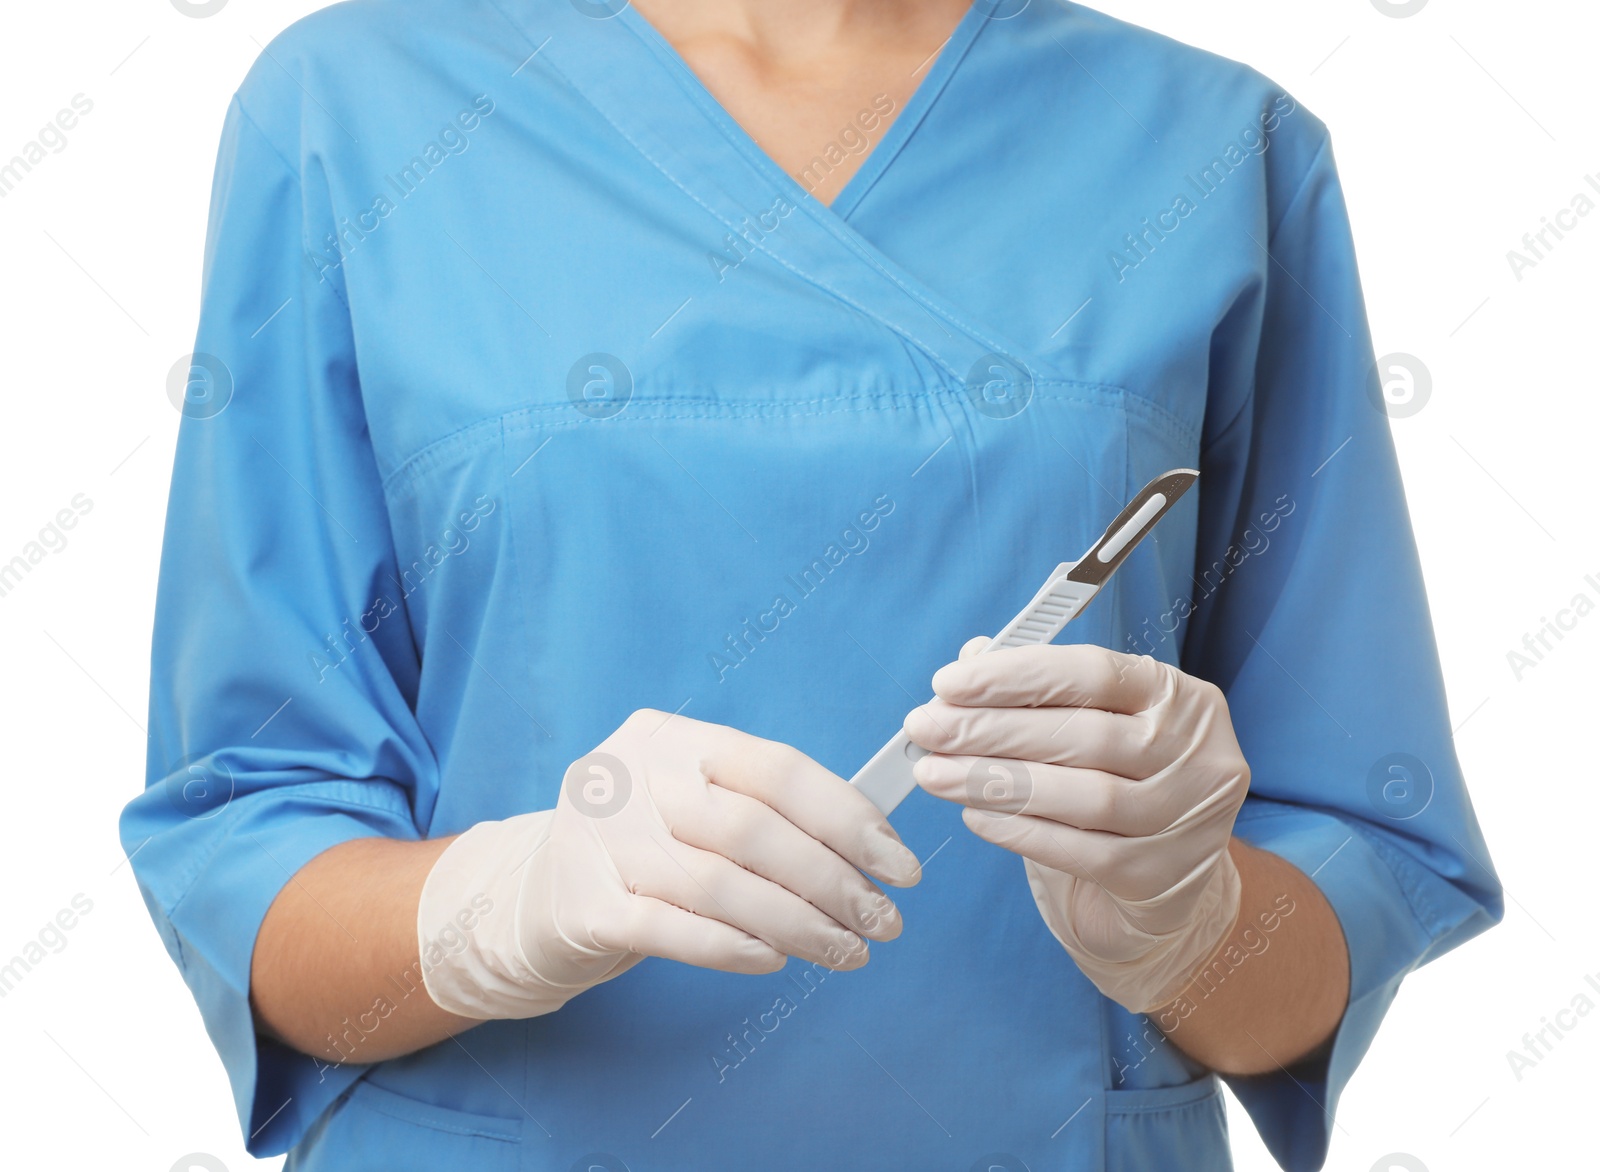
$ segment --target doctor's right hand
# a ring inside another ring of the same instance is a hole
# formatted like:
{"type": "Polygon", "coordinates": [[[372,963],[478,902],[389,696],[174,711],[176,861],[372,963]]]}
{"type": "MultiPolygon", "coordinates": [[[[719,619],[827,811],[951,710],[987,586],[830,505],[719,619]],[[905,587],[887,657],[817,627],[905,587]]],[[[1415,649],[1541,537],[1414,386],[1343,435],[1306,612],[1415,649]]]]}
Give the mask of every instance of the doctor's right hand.
{"type": "Polygon", "coordinates": [[[903,927],[896,907],[858,868],[894,886],[910,886],[920,878],[920,865],[873,805],[852,786],[795,749],[723,726],[646,709],[633,713],[604,743],[568,767],[556,808],[473,825],[446,848],[426,878],[418,908],[418,936],[426,990],[439,1007],[468,1019],[527,1018],[555,1011],[573,997],[653,955],[726,972],[776,972],[790,955],[838,969],[856,969],[867,960],[866,940],[891,941],[903,927]]]}

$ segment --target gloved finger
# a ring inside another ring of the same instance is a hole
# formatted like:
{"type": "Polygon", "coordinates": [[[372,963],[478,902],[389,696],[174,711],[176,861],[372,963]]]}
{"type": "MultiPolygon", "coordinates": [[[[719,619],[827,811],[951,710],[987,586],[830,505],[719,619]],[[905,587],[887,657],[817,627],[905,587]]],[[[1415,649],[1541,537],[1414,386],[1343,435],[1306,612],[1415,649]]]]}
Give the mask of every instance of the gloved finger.
{"type": "Polygon", "coordinates": [[[667,838],[664,842],[652,836],[616,862],[628,889],[737,928],[785,954],[828,965],[841,956],[858,956],[865,963],[865,947],[859,936],[782,886],[744,869],[723,856],[667,838]]]}
{"type": "Polygon", "coordinates": [[[960,649],[958,656],[958,660],[965,660],[985,650],[992,641],[990,637],[980,635],[967,640],[960,649]]]}
{"type": "Polygon", "coordinates": [[[1141,781],[1169,765],[1176,751],[1169,743],[1163,728],[1149,717],[1120,714],[1087,707],[995,708],[957,706],[937,697],[906,715],[903,728],[917,745],[937,753],[1006,758],[1098,770],[1141,781]]]}
{"type": "Polygon", "coordinates": [[[681,842],[720,855],[790,891],[817,908],[844,927],[882,942],[896,938],[902,930],[901,918],[892,901],[849,862],[761,801],[715,785],[678,788],[656,800],[674,837],[681,842]]]}
{"type": "Polygon", "coordinates": [[[1164,851],[1160,837],[1129,839],[1099,831],[1082,830],[1025,813],[995,817],[970,807],[962,811],[963,823],[975,834],[989,842],[1041,864],[1095,884],[1125,903],[1156,899],[1179,883],[1193,870],[1194,862],[1164,851]]]}
{"type": "Polygon", "coordinates": [[[1150,786],[1099,770],[1068,767],[1023,760],[964,755],[929,754],[915,763],[912,773],[921,787],[933,795],[995,816],[1024,813],[1080,829],[1103,831],[1126,837],[1155,835],[1169,826],[1189,807],[1175,789],[1150,786]]]}
{"type": "Polygon", "coordinates": [[[943,666],[932,676],[935,694],[951,703],[970,707],[1067,706],[1092,707],[1131,715],[1155,706],[1175,688],[1175,669],[1149,656],[1131,656],[1091,644],[1045,645],[1002,648],[943,666]]]}
{"type": "Polygon", "coordinates": [[[894,886],[912,886],[920,879],[920,864],[879,811],[860,791],[795,748],[730,729],[719,729],[719,735],[708,738],[701,766],[713,783],[762,802],[853,865],[894,886]]]}
{"type": "Polygon", "coordinates": [[[757,975],[775,972],[785,966],[787,955],[740,929],[646,896],[631,896],[617,922],[598,926],[594,933],[597,944],[608,950],[660,957],[699,967],[728,972],[757,975]]]}

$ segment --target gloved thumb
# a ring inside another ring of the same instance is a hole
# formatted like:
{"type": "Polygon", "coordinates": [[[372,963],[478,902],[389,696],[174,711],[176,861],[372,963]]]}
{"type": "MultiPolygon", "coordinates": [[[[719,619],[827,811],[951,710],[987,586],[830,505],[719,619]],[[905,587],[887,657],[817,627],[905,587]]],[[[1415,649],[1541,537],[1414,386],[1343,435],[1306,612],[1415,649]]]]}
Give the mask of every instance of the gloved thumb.
{"type": "Polygon", "coordinates": [[[991,641],[990,637],[984,636],[975,636],[962,645],[958,658],[960,660],[965,660],[981,652],[987,648],[991,641]]]}

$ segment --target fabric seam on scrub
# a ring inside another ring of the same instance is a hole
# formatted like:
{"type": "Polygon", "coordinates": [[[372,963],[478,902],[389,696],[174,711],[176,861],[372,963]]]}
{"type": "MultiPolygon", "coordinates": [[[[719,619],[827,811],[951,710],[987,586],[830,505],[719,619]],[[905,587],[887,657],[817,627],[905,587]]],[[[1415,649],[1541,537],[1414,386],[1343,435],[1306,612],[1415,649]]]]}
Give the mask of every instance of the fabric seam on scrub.
{"type": "Polygon", "coordinates": [[[1379,835],[1363,831],[1363,837],[1384,862],[1407,898],[1407,902],[1419,924],[1433,941],[1458,925],[1441,914],[1426,890],[1418,886],[1415,881],[1418,864],[1379,835]]]}
{"type": "MultiPolygon", "coordinates": [[[[913,289],[909,288],[892,273],[888,271],[850,235],[839,230],[843,223],[842,217],[807,194],[809,198],[799,205],[811,218],[905,294],[937,316],[944,319],[974,339],[984,343],[994,352],[1009,353],[1007,348],[999,345],[976,327],[955,319],[930,303],[913,289]],[[820,217],[815,213],[818,207],[828,215],[829,221],[820,217]]],[[[570,89],[577,94],[625,140],[685,194],[707,211],[712,217],[731,229],[736,228],[685,186],[672,172],[614,122],[607,113],[594,104],[581,87],[572,81],[558,66],[546,59],[539,63],[540,67],[550,70],[570,89]]],[[[1329,149],[1332,135],[1325,131],[1322,138],[1276,224],[1269,227],[1266,249],[1269,252],[1279,230],[1292,212],[1307,189],[1318,162],[1329,149]]],[[[805,280],[812,281],[845,303],[896,334],[900,331],[864,306],[859,305],[824,281],[811,277],[788,261],[763,248],[764,253],[805,280]]],[[[242,88],[232,96],[243,116],[256,131],[303,188],[303,178],[298,169],[290,163],[278,146],[249,112],[240,95],[242,88]]],[[[1169,417],[1181,431],[1178,437],[1193,442],[1197,439],[1188,424],[1148,397],[1123,387],[1115,388],[1169,417]]],[[[953,376],[958,376],[959,372],[950,370],[942,360],[913,338],[906,338],[937,365],[953,376]]],[[[1230,428],[1254,397],[1254,385],[1232,420],[1224,427],[1218,438],[1230,428]]],[[[384,482],[384,488],[388,487],[390,478],[398,477],[405,464],[428,449],[424,448],[401,462],[384,482]]],[[[976,43],[987,24],[987,20],[984,26],[975,31],[962,51],[962,61],[976,43]]],[[[1077,380],[1059,380],[1064,385],[1117,386],[1109,383],[1087,383],[1077,380]]],[[[945,86],[941,85],[940,93],[929,100],[923,112],[923,118],[943,94],[945,86]]],[[[952,79],[961,61],[953,61],[947,74],[945,84],[952,79]]],[[[307,247],[304,218],[301,214],[300,234],[302,247],[307,247]]],[[[659,56],[659,51],[645,42],[640,42],[653,56],[659,56]]],[[[724,140],[731,142],[728,135],[713,123],[713,127],[724,140]]],[[[742,149],[737,152],[748,168],[752,165],[742,149]]],[[[914,128],[902,141],[902,150],[915,132],[914,128]]],[[[1058,380],[1035,380],[1035,386],[1052,383],[1058,380]]],[[[348,308],[348,304],[335,288],[335,296],[348,308]]],[[[630,27],[629,31],[637,40],[640,34],[630,27]]],[[[465,425],[459,431],[473,426],[477,423],[465,425]]],[[[679,88],[684,89],[683,82],[677,81],[679,88]]],[[[695,100],[696,107],[701,109],[700,102],[695,100]]],[[[982,0],[973,0],[974,7],[982,0]]],[[[685,94],[694,101],[694,94],[685,94]]],[[[499,5],[494,4],[495,9],[500,12],[499,5]]],[[[475,421],[480,424],[488,420],[475,421]]],[[[678,73],[676,69],[668,72],[678,73]]]]}
{"type": "Polygon", "coordinates": [[[1128,1116],[1189,1109],[1207,1103],[1221,1095],[1223,1083],[1215,1072],[1209,1071],[1192,1082],[1169,1087],[1108,1089],[1106,1108],[1106,1115],[1128,1116]],[[1143,1103],[1131,1102],[1118,1107],[1110,1095],[1150,1096],[1157,1101],[1143,1103]],[[1161,1092],[1173,1092],[1170,1101],[1160,1098],[1161,1092]]]}
{"type": "MultiPolygon", "coordinates": [[[[255,117],[251,115],[241,96],[242,89],[235,93],[233,100],[238,106],[243,121],[251,127],[285,167],[294,180],[298,196],[295,212],[299,242],[303,254],[314,251],[309,235],[304,205],[305,195],[305,183],[303,175],[299,168],[292,164],[255,117]]],[[[318,285],[326,284],[328,289],[343,308],[345,316],[349,317],[351,312],[348,300],[337,284],[319,276],[318,285]]],[[[330,205],[326,208],[330,225],[335,219],[335,209],[330,205]]]]}
{"type": "Polygon", "coordinates": [[[298,183],[303,183],[303,178],[298,168],[292,164],[255,117],[251,115],[242,98],[242,89],[234,93],[233,102],[237,104],[243,118],[250,124],[289,171],[298,183]]]}
{"type": "MultiPolygon", "coordinates": [[[[860,262],[865,263],[936,318],[945,321],[973,340],[983,343],[989,351],[1012,356],[1012,348],[996,343],[977,328],[962,321],[929,301],[890,272],[860,244],[842,231],[840,218],[812,198],[799,203],[798,209],[852,252],[860,262]],[[831,223],[816,214],[819,208],[828,213],[831,223]]],[[[934,365],[954,380],[960,381],[963,375],[952,367],[930,346],[844,293],[822,278],[808,273],[786,258],[778,255],[758,244],[758,248],[781,266],[893,333],[911,342],[934,365]]],[[[545,59],[540,65],[555,74],[574,92],[581,96],[607,124],[686,195],[730,231],[738,232],[738,226],[725,219],[620,126],[553,62],[545,59]]],[[[707,178],[705,184],[726,195],[715,181],[707,178]]]]}
{"type": "MultiPolygon", "coordinates": [[[[432,1117],[431,1112],[418,1112],[412,1104],[438,1111],[452,1111],[437,1104],[402,1096],[376,1084],[369,1084],[358,1101],[355,1097],[362,1080],[358,1080],[347,1094],[350,1103],[359,1107],[426,1130],[509,1143],[520,1143],[522,1138],[519,1133],[494,1129],[487,1125],[454,1124],[432,1117]],[[404,1102],[394,1104],[386,1101],[389,1095],[404,1102]]],[[[513,1124],[519,1122],[512,1117],[507,1117],[507,1121],[513,1124]]]]}
{"type": "MultiPolygon", "coordinates": [[[[181,974],[186,978],[190,971],[183,935],[172,921],[169,913],[162,916],[158,928],[158,932],[163,942],[170,945],[172,957],[181,974]]],[[[194,881],[192,877],[189,882],[190,887],[194,881]]],[[[187,888],[183,894],[187,896],[187,888]]]]}
{"type": "MultiPolygon", "coordinates": [[[[849,235],[839,230],[843,222],[831,210],[823,208],[835,223],[829,223],[818,218],[814,205],[821,206],[816,200],[812,199],[799,205],[827,231],[909,297],[975,340],[983,343],[995,352],[1009,353],[1009,348],[996,343],[980,330],[943,312],[882,267],[871,254],[849,235]]],[[[1034,387],[1056,385],[1114,389],[1163,418],[1175,433],[1173,438],[1192,443],[1197,442],[1198,436],[1189,424],[1149,397],[1116,384],[1076,380],[1034,379],[1034,387]]],[[[787,260],[763,249],[768,255],[805,281],[811,282],[911,344],[959,383],[961,376],[917,339],[909,337],[866,307],[858,304],[823,280],[810,276],[787,260]]],[[[691,191],[658,160],[637,143],[602,110],[589,100],[584,91],[551,62],[544,60],[539,65],[555,74],[575,92],[628,142],[682,191],[720,222],[731,229],[737,226],[729,223],[691,191]]],[[[426,453],[432,444],[440,444],[466,430],[504,418],[510,413],[503,413],[466,424],[402,460],[382,482],[386,491],[411,461],[426,453]]],[[[285,166],[303,190],[303,178],[297,168],[290,164],[277,145],[249,112],[237,92],[234,96],[241,113],[285,166]]],[[[302,247],[308,247],[303,210],[300,216],[299,234],[302,247]]],[[[348,309],[348,303],[334,288],[335,297],[348,309]]],[[[981,29],[969,40],[968,49],[976,41],[981,29]]],[[[920,398],[927,393],[908,393],[913,398],[920,398]]],[[[685,416],[684,418],[713,417],[709,416],[685,416]]],[[[558,410],[563,405],[553,404],[558,410]]],[[[951,77],[956,64],[952,64],[951,77]]]]}
{"type": "MultiPolygon", "coordinates": [[[[1276,820],[1281,821],[1301,822],[1305,813],[1312,813],[1333,819],[1353,835],[1358,834],[1369,847],[1382,859],[1396,886],[1404,896],[1407,908],[1417,925],[1431,940],[1451,926],[1443,923],[1433,926],[1418,905],[1418,900],[1410,879],[1395,868],[1393,849],[1382,842],[1380,838],[1364,828],[1357,822],[1323,808],[1308,807],[1299,812],[1275,811],[1247,816],[1241,815],[1236,818],[1236,826],[1276,820]]],[[[1316,882],[1314,876],[1306,875],[1315,886],[1316,882]]],[[[1269,845],[1258,848],[1271,852],[1269,845]]]]}
{"type": "MultiPolygon", "coordinates": [[[[622,413],[606,424],[745,418],[809,418],[854,411],[893,410],[931,399],[958,403],[965,398],[964,392],[937,389],[921,392],[892,392],[881,395],[842,396],[798,402],[809,403],[838,402],[899,397],[903,403],[873,403],[863,406],[841,406],[821,411],[784,410],[798,403],[782,401],[738,404],[718,400],[669,397],[651,400],[633,399],[630,404],[657,407],[652,413],[622,413]],[[719,411],[663,411],[658,408],[677,403],[721,406],[719,411]]],[[[527,417],[542,413],[569,415],[569,403],[549,403],[523,407],[468,424],[430,443],[400,463],[382,480],[385,492],[407,486],[437,466],[437,461],[459,450],[471,450],[492,440],[495,427],[503,427],[506,434],[562,430],[588,425],[591,421],[569,417],[542,423],[527,417]]],[[[1184,444],[1198,443],[1193,429],[1160,406],[1112,384],[1073,383],[1066,380],[1041,380],[1035,383],[1113,390],[1119,393],[1102,398],[1061,394],[1041,396],[1051,401],[1135,410],[1127,412],[1166,432],[1169,438],[1184,444]]]]}
{"type": "MultiPolygon", "coordinates": [[[[1280,229],[1294,211],[1302,196],[1307,190],[1319,160],[1327,150],[1331,141],[1331,135],[1325,133],[1322,140],[1279,217],[1277,224],[1269,228],[1266,247],[1267,261],[1263,275],[1265,279],[1270,279],[1272,258],[1271,250],[1280,229]]],[[[1200,453],[1202,459],[1215,447],[1223,441],[1244,416],[1256,399],[1256,380],[1252,377],[1249,389],[1231,418],[1222,426],[1213,439],[1200,453]]]]}
{"type": "MultiPolygon", "coordinates": [[[[527,601],[537,596],[528,588],[517,537],[519,527],[516,522],[519,514],[516,495],[511,490],[510,480],[512,475],[506,472],[510,455],[506,445],[506,432],[502,419],[498,434],[500,454],[499,477],[504,491],[509,522],[504,526],[506,555],[510,580],[517,601],[509,609],[510,615],[507,621],[518,625],[514,635],[521,641],[516,646],[532,647],[528,629],[532,626],[527,613],[527,601]]],[[[538,703],[538,682],[526,668],[527,659],[517,684],[532,707],[538,703]]],[[[438,811],[437,801],[430,819],[430,832],[438,811]]],[[[559,797],[561,781],[558,777],[553,805],[559,797]]],[[[525,1085],[528,1077],[527,1066],[524,1062],[523,1078],[525,1085]]]]}
{"type": "MultiPolygon", "coordinates": [[[[1133,481],[1133,470],[1135,458],[1132,427],[1124,426],[1122,440],[1122,484],[1119,489],[1120,500],[1131,500],[1136,490],[1133,481]]],[[[1110,591],[1112,633],[1124,630],[1126,592],[1115,583],[1110,591]]],[[[1198,453],[1203,435],[1204,413],[1202,409],[1200,424],[1201,431],[1186,437],[1185,449],[1192,447],[1198,453]]],[[[1196,454],[1195,467],[1203,467],[1196,454]]],[[[1209,380],[1206,394],[1209,399],[1209,380]]],[[[1108,1040],[1107,1059],[1110,1057],[1108,1040]]],[[[1182,644],[1178,643],[1180,656],[1182,644]]]]}
{"type": "MultiPolygon", "coordinates": [[[[282,786],[257,792],[277,799],[317,793],[323,806],[359,810],[370,810],[412,819],[409,803],[401,800],[397,807],[368,802],[356,797],[344,797],[320,794],[325,788],[352,785],[375,784],[399,790],[398,783],[385,779],[374,779],[370,782],[358,782],[347,779],[326,779],[319,781],[282,786]]],[[[214,858],[226,848],[237,844],[233,836],[240,818],[235,815],[225,823],[219,823],[219,828],[226,825],[228,833],[215,835],[211,849],[195,859],[193,866],[182,875],[171,898],[161,900],[167,905],[169,921],[175,915],[192,890],[194,882],[205,872],[214,858]]]]}
{"type": "Polygon", "coordinates": [[[1331,143],[1331,132],[1324,131],[1322,140],[1313,154],[1293,193],[1285,205],[1275,225],[1269,226],[1267,245],[1269,251],[1284,223],[1296,209],[1298,203],[1310,185],[1313,174],[1317,169],[1318,163],[1329,151],[1331,143]]]}
{"type": "MultiPolygon", "coordinates": [[[[582,98],[621,137],[684,194],[730,231],[738,231],[738,226],[725,219],[717,210],[703,200],[648,150],[636,140],[590,98],[583,88],[552,62],[545,60],[540,65],[557,75],[563,83],[582,98]]],[[[928,346],[849,297],[821,278],[811,276],[787,259],[762,248],[764,253],[804,281],[823,290],[842,303],[897,335],[910,341],[935,365],[953,378],[959,378],[958,372],[954,370],[928,346]]],[[[966,326],[953,322],[963,332],[977,338],[966,326]]],[[[720,192],[721,188],[709,179],[705,182],[720,192]]],[[[800,203],[800,209],[810,214],[810,210],[805,203],[800,203]]],[[[938,317],[949,317],[939,312],[938,317]]]]}
{"type": "Polygon", "coordinates": [[[1248,408],[1252,406],[1256,399],[1256,381],[1252,375],[1249,388],[1241,403],[1227,423],[1218,431],[1210,443],[1205,445],[1199,452],[1200,459],[1204,461],[1211,451],[1224,441],[1238,424],[1246,417],[1248,408]]]}
{"type": "MultiPolygon", "coordinates": [[[[765,417],[778,418],[816,417],[853,411],[896,410],[934,399],[957,403],[966,398],[965,392],[944,386],[920,391],[892,391],[849,394],[808,399],[737,402],[700,397],[632,398],[628,409],[605,423],[765,417]],[[677,404],[719,407],[717,411],[674,411],[662,409],[677,404]],[[828,410],[795,410],[817,404],[841,404],[828,410]]],[[[594,421],[571,417],[572,407],[564,401],[525,405],[465,424],[431,441],[401,460],[381,481],[385,493],[407,486],[437,466],[435,462],[457,450],[468,450],[491,441],[497,427],[509,434],[586,426],[594,421]],[[565,415],[570,417],[541,422],[531,418],[539,414],[565,415]]],[[[1146,397],[1115,384],[1063,379],[1038,379],[1033,386],[1071,388],[1107,392],[1101,396],[1056,393],[1040,396],[1054,402],[1121,408],[1160,429],[1179,444],[1198,445],[1199,435],[1189,423],[1146,397]]]]}

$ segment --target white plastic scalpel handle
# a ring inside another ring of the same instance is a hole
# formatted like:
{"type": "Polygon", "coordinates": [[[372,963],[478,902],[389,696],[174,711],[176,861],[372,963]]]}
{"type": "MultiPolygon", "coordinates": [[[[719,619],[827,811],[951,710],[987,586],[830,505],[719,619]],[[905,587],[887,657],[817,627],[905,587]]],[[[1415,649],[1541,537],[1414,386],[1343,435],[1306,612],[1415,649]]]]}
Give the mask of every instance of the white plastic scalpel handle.
{"type": "MultiPolygon", "coordinates": [[[[985,650],[1048,643],[1081,611],[1100,589],[1099,585],[1072,580],[1066,576],[1077,563],[1061,563],[1027,606],[1001,630],[985,650]]],[[[850,781],[885,814],[892,812],[916,786],[911,765],[928,752],[912,742],[902,730],[876,753],[850,781]]]]}

